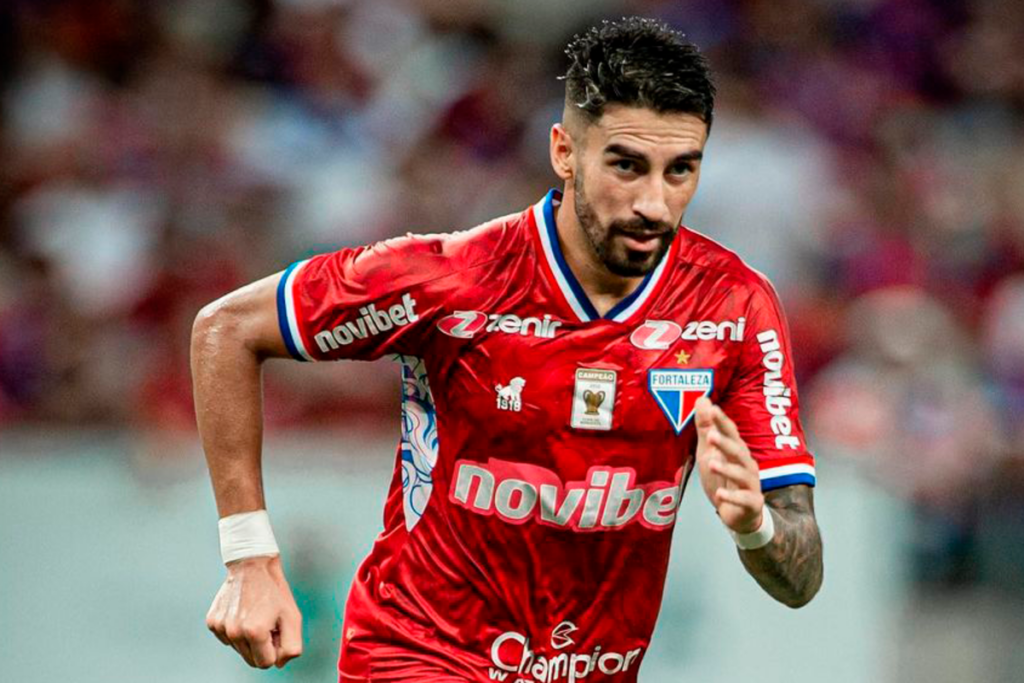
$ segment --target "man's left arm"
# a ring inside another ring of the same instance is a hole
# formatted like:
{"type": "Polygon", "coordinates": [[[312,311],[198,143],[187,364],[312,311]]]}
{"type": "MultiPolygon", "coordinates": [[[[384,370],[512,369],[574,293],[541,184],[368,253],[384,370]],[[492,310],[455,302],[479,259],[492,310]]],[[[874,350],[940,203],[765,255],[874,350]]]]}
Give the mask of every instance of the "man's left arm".
{"type": "Polygon", "coordinates": [[[765,514],[773,514],[775,532],[771,541],[761,548],[750,550],[739,549],[739,555],[746,569],[768,593],[788,606],[798,608],[808,603],[819,590],[823,577],[823,559],[821,538],[814,513],[812,488],[806,485],[792,485],[765,493],[765,514]]]}
{"type": "Polygon", "coordinates": [[[823,577],[822,543],[814,512],[812,488],[806,485],[790,485],[762,493],[758,466],[733,421],[718,407],[705,398],[698,401],[695,417],[698,435],[697,464],[703,489],[723,522],[737,538],[738,552],[745,567],[766,592],[779,601],[795,609],[807,604],[819,590],[823,577]],[[768,538],[759,538],[773,527],[774,531],[768,538]],[[754,549],[743,549],[743,545],[761,545],[754,549]]]}

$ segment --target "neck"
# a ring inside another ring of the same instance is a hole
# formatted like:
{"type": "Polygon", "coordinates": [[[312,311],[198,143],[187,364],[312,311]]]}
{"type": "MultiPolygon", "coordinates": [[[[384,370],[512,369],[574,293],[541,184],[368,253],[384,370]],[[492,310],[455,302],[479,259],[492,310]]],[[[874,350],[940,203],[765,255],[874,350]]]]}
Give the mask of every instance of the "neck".
{"type": "Polygon", "coordinates": [[[620,276],[609,271],[599,258],[576,215],[574,193],[571,187],[566,186],[561,203],[554,206],[556,230],[561,250],[567,264],[599,314],[603,315],[638,288],[643,281],[644,276],[632,277],[620,276]]]}

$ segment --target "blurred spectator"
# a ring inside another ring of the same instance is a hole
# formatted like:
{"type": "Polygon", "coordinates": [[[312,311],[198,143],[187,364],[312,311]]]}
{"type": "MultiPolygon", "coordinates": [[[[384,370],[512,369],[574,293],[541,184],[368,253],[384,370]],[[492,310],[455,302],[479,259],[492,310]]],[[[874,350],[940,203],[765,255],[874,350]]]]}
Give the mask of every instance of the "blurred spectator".
{"type": "Polygon", "coordinates": [[[807,394],[807,407],[818,448],[832,456],[856,459],[882,484],[914,502],[919,515],[914,549],[916,578],[923,581],[957,585],[978,580],[977,541],[980,505],[989,502],[993,476],[1003,468],[1009,445],[982,370],[980,355],[948,309],[916,287],[894,287],[875,291],[858,298],[850,310],[846,334],[849,350],[818,375],[807,394]]]}
{"type": "MultiPolygon", "coordinates": [[[[825,453],[848,453],[926,509],[961,520],[973,515],[970,489],[1009,467],[1023,450],[1024,320],[1024,6],[1012,0],[834,0],[819,2],[613,0],[566,3],[437,2],[432,0],[177,0],[161,3],[14,0],[0,8],[0,423],[96,424],[189,434],[193,428],[187,353],[188,328],[199,307],[242,283],[272,273],[311,253],[413,231],[452,230],[522,208],[556,182],[546,163],[546,135],[561,111],[560,52],[570,33],[601,17],[637,12],[663,17],[705,47],[719,75],[721,98],[698,197],[687,222],[735,249],[774,280],[788,309],[808,409],[825,453]]],[[[394,375],[357,363],[312,373],[281,363],[268,373],[268,420],[272,427],[309,427],[369,415],[380,428],[393,429],[394,375]]]]}

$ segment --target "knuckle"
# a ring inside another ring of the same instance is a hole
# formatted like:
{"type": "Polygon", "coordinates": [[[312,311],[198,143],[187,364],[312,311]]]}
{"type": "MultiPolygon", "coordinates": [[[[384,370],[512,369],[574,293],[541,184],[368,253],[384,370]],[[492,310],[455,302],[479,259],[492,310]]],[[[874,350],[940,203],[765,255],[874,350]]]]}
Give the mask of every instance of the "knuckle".
{"type": "Polygon", "coordinates": [[[253,640],[259,638],[261,634],[261,629],[257,626],[251,624],[247,624],[241,628],[241,632],[244,637],[249,640],[253,640]]]}

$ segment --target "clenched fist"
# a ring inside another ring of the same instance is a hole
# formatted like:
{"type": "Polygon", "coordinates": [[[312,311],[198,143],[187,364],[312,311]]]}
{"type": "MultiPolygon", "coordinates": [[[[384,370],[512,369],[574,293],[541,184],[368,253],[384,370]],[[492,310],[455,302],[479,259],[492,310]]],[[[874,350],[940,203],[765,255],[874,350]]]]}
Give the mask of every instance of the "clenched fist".
{"type": "Polygon", "coordinates": [[[206,618],[207,627],[226,645],[233,647],[250,666],[265,669],[275,666],[279,668],[302,653],[302,618],[285,577],[278,556],[248,558],[227,564],[228,575],[214,599],[206,618]]]}
{"type": "Polygon", "coordinates": [[[751,533],[759,529],[764,511],[764,497],[761,491],[758,465],[751,455],[735,424],[721,409],[706,398],[700,398],[696,404],[695,421],[698,437],[696,457],[701,483],[705,493],[716,509],[723,523],[732,530],[741,534],[751,533]]]}

